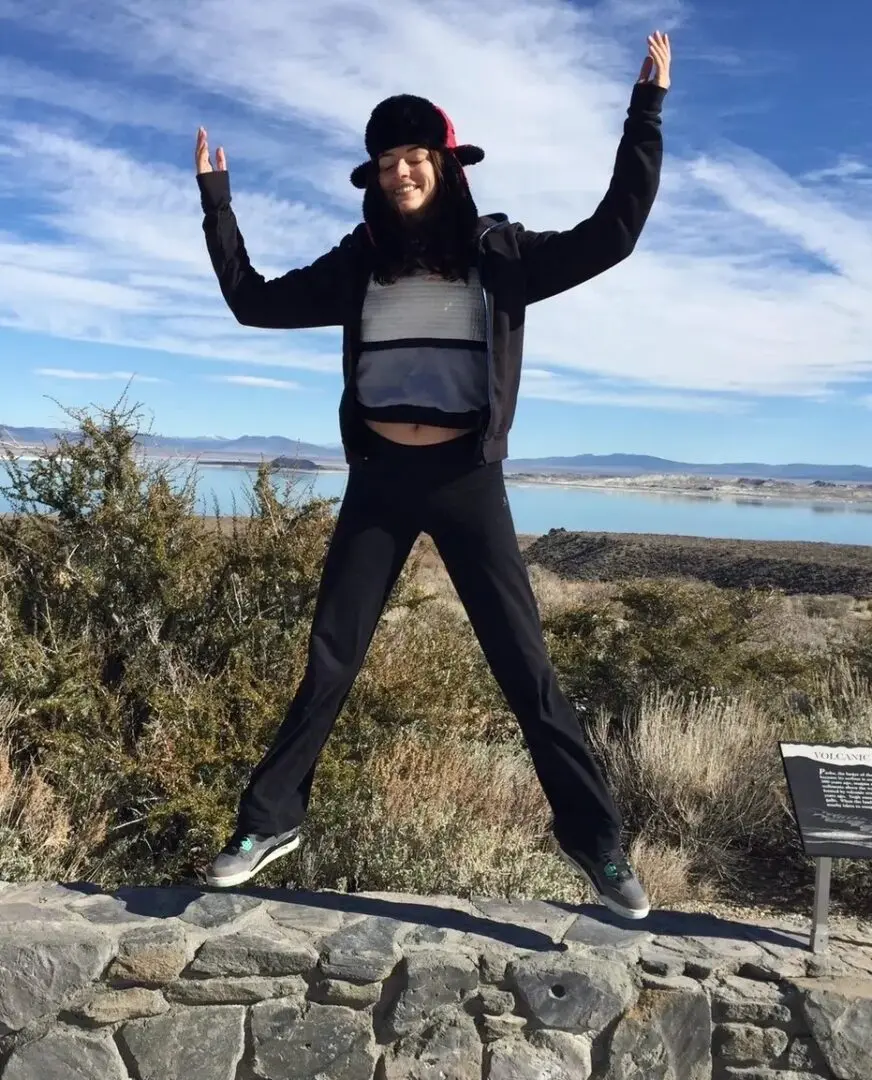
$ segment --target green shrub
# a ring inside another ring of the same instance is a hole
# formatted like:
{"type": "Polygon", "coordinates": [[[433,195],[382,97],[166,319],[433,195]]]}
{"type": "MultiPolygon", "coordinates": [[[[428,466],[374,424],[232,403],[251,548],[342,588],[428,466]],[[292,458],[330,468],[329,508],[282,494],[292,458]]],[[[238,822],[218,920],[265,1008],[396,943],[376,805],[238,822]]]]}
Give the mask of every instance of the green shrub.
{"type": "Polygon", "coordinates": [[[821,661],[808,651],[784,644],[771,636],[771,618],[779,608],[779,595],[766,591],[723,590],[711,585],[674,581],[634,581],[619,587],[614,597],[590,606],[556,613],[543,620],[549,646],[563,684],[576,705],[591,714],[601,707],[618,716],[639,705],[652,686],[684,693],[735,693],[747,690],[771,698],[808,683],[821,661]]]}

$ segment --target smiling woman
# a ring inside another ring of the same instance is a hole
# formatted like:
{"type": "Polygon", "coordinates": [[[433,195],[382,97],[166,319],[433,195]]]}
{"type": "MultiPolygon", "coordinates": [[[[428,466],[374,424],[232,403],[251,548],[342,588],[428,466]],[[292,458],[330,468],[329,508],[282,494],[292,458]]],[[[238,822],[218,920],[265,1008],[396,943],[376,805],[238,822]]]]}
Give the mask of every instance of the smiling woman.
{"type": "Polygon", "coordinates": [[[362,663],[382,610],[420,532],[432,536],[493,672],[521,727],[553,815],[557,849],[614,912],[631,919],[646,917],[649,900],[623,852],[620,815],[547,654],[536,604],[511,517],[502,470],[520,382],[524,314],[528,305],[569,290],[630,256],[658,191],[662,153],[660,114],[669,79],[670,41],[654,33],[632,96],[609,190],[593,214],[570,230],[534,233],[500,215],[480,218],[463,169],[485,157],[480,147],[458,144],[452,122],[432,101],[411,95],[394,96],[376,105],[365,131],[367,160],[351,172],[352,183],[363,191],[363,222],[336,247],[310,265],[268,282],[252,268],[232,209],[223,148],[213,171],[203,129],[198,134],[196,157],[207,246],[223,295],[237,319],[245,325],[284,328],[342,325],[344,382],[339,421],[350,473],[324,569],[312,627],[307,670],[272,745],[255,769],[241,801],[237,829],[211,867],[207,879],[215,886],[234,887],[298,845],[318,758],[362,663]]]}

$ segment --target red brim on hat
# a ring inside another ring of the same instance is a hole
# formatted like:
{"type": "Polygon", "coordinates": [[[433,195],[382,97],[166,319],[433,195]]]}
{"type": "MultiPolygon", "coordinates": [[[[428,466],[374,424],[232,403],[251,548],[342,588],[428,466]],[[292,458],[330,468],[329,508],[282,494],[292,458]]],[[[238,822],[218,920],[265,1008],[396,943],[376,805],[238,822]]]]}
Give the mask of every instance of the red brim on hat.
{"type": "MultiPolygon", "coordinates": [[[[458,162],[463,167],[480,163],[485,157],[484,150],[474,145],[464,144],[451,149],[447,149],[442,151],[453,153],[458,162]]],[[[362,163],[353,170],[350,176],[352,184],[359,189],[365,189],[371,174],[375,168],[375,161],[369,160],[362,163]]]]}

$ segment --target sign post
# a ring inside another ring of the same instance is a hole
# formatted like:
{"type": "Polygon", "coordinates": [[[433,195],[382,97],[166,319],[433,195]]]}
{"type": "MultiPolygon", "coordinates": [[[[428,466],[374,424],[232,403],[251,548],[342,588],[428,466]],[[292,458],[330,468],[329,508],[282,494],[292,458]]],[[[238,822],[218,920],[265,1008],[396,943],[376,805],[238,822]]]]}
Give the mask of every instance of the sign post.
{"type": "Polygon", "coordinates": [[[828,942],[828,920],[832,863],[833,858],[872,859],[872,747],[781,742],[779,746],[800,837],[806,854],[814,858],[816,863],[815,892],[810,946],[814,953],[825,953],[828,942]]]}
{"type": "Polygon", "coordinates": [[[815,860],[816,864],[815,889],[811,939],[811,948],[814,953],[822,953],[826,951],[828,943],[828,922],[832,861],[831,857],[820,857],[815,860]]]}

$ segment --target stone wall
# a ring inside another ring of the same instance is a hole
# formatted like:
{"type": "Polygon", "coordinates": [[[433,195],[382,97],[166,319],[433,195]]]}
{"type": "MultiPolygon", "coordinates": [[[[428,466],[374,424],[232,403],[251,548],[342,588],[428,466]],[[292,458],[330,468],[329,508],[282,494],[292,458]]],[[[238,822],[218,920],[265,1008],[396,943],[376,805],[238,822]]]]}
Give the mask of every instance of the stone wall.
{"type": "Polygon", "coordinates": [[[291,893],[265,889],[223,894],[187,889],[123,889],[110,896],[84,886],[0,885],[0,1079],[5,1080],[511,1080],[831,1080],[870,1080],[872,1070],[872,942],[856,928],[835,935],[828,958],[814,958],[796,925],[741,923],[710,917],[657,912],[638,928],[620,926],[600,908],[433,897],[291,893]]]}

